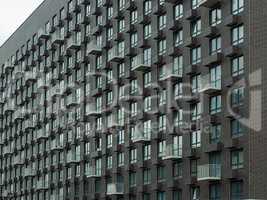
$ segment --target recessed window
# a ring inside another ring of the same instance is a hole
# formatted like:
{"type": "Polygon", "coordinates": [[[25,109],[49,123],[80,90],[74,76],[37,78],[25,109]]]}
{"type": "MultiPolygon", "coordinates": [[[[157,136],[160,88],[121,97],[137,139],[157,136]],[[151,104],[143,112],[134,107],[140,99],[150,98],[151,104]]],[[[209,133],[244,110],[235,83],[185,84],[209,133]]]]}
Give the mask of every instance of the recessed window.
{"type": "Polygon", "coordinates": [[[243,189],[243,182],[241,181],[235,181],[231,183],[231,194],[230,196],[231,200],[240,200],[244,198],[242,198],[243,196],[242,197],[243,189]]]}
{"type": "Polygon", "coordinates": [[[200,119],[202,113],[201,102],[199,102],[195,104],[192,106],[192,114],[191,118],[192,120],[196,120],[200,119]]]}
{"type": "Polygon", "coordinates": [[[197,64],[201,62],[201,48],[200,46],[192,49],[191,50],[191,64],[193,65],[197,64]]]}
{"type": "Polygon", "coordinates": [[[151,24],[146,24],[144,27],[144,39],[148,39],[150,36],[151,38],[152,32],[151,24]]]}
{"type": "Polygon", "coordinates": [[[217,143],[221,141],[221,135],[222,129],[221,124],[215,124],[217,125],[212,125],[210,128],[210,143],[213,144],[217,143]]]}
{"type": "Polygon", "coordinates": [[[240,88],[236,88],[232,90],[231,97],[231,105],[234,106],[238,106],[243,104],[244,100],[244,87],[238,87],[240,88]]]}
{"type": "Polygon", "coordinates": [[[237,14],[241,13],[244,9],[244,0],[232,0],[232,14],[236,15],[237,14]]]}
{"type": "Polygon", "coordinates": [[[222,108],[221,103],[221,95],[217,95],[219,96],[214,96],[210,98],[210,114],[215,114],[221,112],[221,106],[222,108]]]}
{"type": "Polygon", "coordinates": [[[221,23],[222,19],[222,13],[221,8],[214,8],[216,9],[212,9],[210,12],[210,24],[211,26],[215,26],[221,23]]]}
{"type": "Polygon", "coordinates": [[[194,130],[191,134],[191,148],[199,148],[201,145],[201,131],[199,130],[195,131],[194,130]]]}
{"type": "Polygon", "coordinates": [[[235,150],[231,152],[231,163],[232,169],[239,169],[244,167],[244,161],[243,154],[243,150],[235,150]]]}
{"type": "Polygon", "coordinates": [[[240,75],[244,73],[244,57],[242,56],[238,56],[240,57],[233,58],[231,62],[232,68],[232,75],[233,77],[236,76],[240,75]]]}
{"type": "Polygon", "coordinates": [[[241,25],[239,26],[238,26],[232,29],[232,45],[236,45],[240,44],[244,42],[244,27],[245,26],[241,25]]]}
{"type": "Polygon", "coordinates": [[[160,16],[159,17],[158,21],[159,25],[158,23],[159,30],[161,30],[165,28],[166,26],[167,19],[166,15],[162,15],[160,16]]]}
{"type": "Polygon", "coordinates": [[[214,54],[222,52],[221,51],[221,37],[217,37],[210,40],[210,55],[214,55],[214,54]]]}
{"type": "Polygon", "coordinates": [[[191,28],[191,33],[192,37],[195,37],[201,34],[201,19],[199,19],[197,20],[193,22],[192,21],[191,28]]]}
{"type": "Polygon", "coordinates": [[[181,19],[183,16],[183,4],[177,4],[176,6],[175,4],[174,11],[174,19],[177,20],[181,19]]]}
{"type": "Polygon", "coordinates": [[[243,135],[243,127],[239,120],[238,119],[234,119],[232,120],[231,121],[231,133],[232,137],[239,137],[243,135]]]}
{"type": "Polygon", "coordinates": [[[150,0],[145,0],[144,5],[144,14],[147,15],[152,12],[152,1],[150,0]]]}

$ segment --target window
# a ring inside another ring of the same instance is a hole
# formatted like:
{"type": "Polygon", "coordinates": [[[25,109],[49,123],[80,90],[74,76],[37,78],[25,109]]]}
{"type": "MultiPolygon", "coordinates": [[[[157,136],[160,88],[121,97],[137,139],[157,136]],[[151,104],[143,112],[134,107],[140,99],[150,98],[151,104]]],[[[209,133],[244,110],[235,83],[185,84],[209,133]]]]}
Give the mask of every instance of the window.
{"type": "Polygon", "coordinates": [[[151,159],[151,145],[145,145],[143,150],[143,154],[144,160],[148,160],[151,159]]]}
{"type": "Polygon", "coordinates": [[[137,80],[132,80],[130,83],[130,93],[133,94],[137,92],[138,90],[137,80]]]}
{"type": "Polygon", "coordinates": [[[210,85],[215,88],[220,89],[221,89],[221,66],[219,65],[210,69],[210,85]]]}
{"type": "Polygon", "coordinates": [[[112,19],[113,15],[113,7],[111,6],[109,7],[108,8],[108,18],[109,20],[112,19]]]}
{"type": "Polygon", "coordinates": [[[157,195],[157,200],[166,200],[166,196],[165,192],[158,192],[157,195]]]}
{"type": "Polygon", "coordinates": [[[231,133],[232,137],[239,137],[243,135],[243,128],[242,124],[237,120],[239,119],[233,119],[231,122],[231,133]]]}
{"type": "Polygon", "coordinates": [[[191,5],[192,9],[195,9],[199,7],[202,2],[202,0],[192,0],[191,3],[192,1],[191,5]]]}
{"type": "Polygon", "coordinates": [[[159,106],[161,106],[165,104],[166,104],[167,98],[167,93],[165,88],[164,90],[160,91],[159,94],[160,98],[159,102],[159,106]]]}
{"type": "Polygon", "coordinates": [[[174,43],[175,47],[176,47],[183,44],[183,30],[180,30],[174,33],[174,43]]]}
{"type": "Polygon", "coordinates": [[[210,131],[210,143],[212,144],[220,142],[221,136],[221,130],[222,132],[221,128],[221,124],[216,124],[218,125],[212,125],[210,131]]]}
{"type": "Polygon", "coordinates": [[[125,64],[124,63],[120,63],[119,66],[119,76],[121,77],[125,75],[125,64]]]}
{"type": "Polygon", "coordinates": [[[191,134],[191,147],[193,148],[197,148],[201,146],[201,131],[199,130],[195,131],[194,130],[191,134]]]}
{"type": "Polygon", "coordinates": [[[147,15],[152,12],[152,1],[150,0],[145,0],[144,5],[144,14],[147,15]]]}
{"type": "Polygon", "coordinates": [[[192,187],[191,192],[191,199],[194,200],[200,200],[200,188],[198,187],[194,187],[196,186],[192,187]]]}
{"type": "Polygon", "coordinates": [[[209,200],[221,200],[221,185],[217,184],[212,184],[211,186],[210,184],[209,195],[210,196],[209,200]]]}
{"type": "Polygon", "coordinates": [[[144,25],[144,39],[149,39],[147,38],[151,37],[152,33],[152,30],[150,22],[149,24],[144,25]]]}
{"type": "Polygon", "coordinates": [[[236,45],[240,44],[244,42],[244,26],[242,25],[240,25],[232,29],[232,45],[236,45]]]}
{"type": "Polygon", "coordinates": [[[131,12],[131,24],[133,24],[137,23],[138,19],[138,14],[137,10],[135,10],[131,12]]]}
{"type": "Polygon", "coordinates": [[[210,114],[215,114],[219,112],[221,112],[221,95],[217,95],[219,96],[214,96],[210,98],[210,114]]]}
{"type": "Polygon", "coordinates": [[[148,48],[144,49],[144,53],[143,51],[144,57],[144,64],[151,65],[151,57],[152,59],[151,54],[151,48],[148,48]]]}
{"type": "Polygon", "coordinates": [[[107,148],[112,148],[112,134],[108,134],[110,135],[107,135],[107,148]]]}
{"type": "Polygon", "coordinates": [[[212,9],[210,12],[210,24],[211,26],[215,26],[221,23],[222,19],[222,13],[221,8],[214,8],[216,9],[212,9]]]}
{"type": "Polygon", "coordinates": [[[183,93],[183,83],[181,82],[177,83],[174,85],[174,97],[177,98],[182,97],[183,93]]]}
{"type": "Polygon", "coordinates": [[[137,162],[137,149],[131,149],[130,152],[130,163],[132,164],[137,162]]]}
{"type": "Polygon", "coordinates": [[[138,42],[138,37],[137,32],[133,33],[131,35],[131,46],[132,48],[137,46],[138,42]]]}
{"type": "Polygon", "coordinates": [[[151,72],[149,71],[150,72],[146,72],[144,75],[144,87],[149,87],[150,86],[152,81],[151,78],[151,72]]]}
{"type": "Polygon", "coordinates": [[[113,100],[113,92],[111,91],[107,93],[107,105],[108,105],[112,104],[113,100]]]}
{"type": "Polygon", "coordinates": [[[119,20],[119,32],[118,30],[119,33],[124,31],[125,29],[125,20],[123,19],[121,20],[119,20]]]}
{"type": "Polygon", "coordinates": [[[214,55],[214,54],[222,52],[221,51],[221,37],[217,37],[210,40],[210,55],[214,55]]]}
{"type": "Polygon", "coordinates": [[[157,169],[157,177],[158,181],[161,181],[165,179],[165,167],[163,166],[159,166],[157,169]]]}
{"type": "Polygon", "coordinates": [[[183,16],[183,4],[177,4],[176,6],[175,4],[174,11],[174,19],[177,20],[182,18],[183,16]]]}
{"type": "Polygon", "coordinates": [[[236,182],[232,182],[231,185],[231,200],[240,200],[244,199],[242,197],[243,184],[242,181],[234,181],[236,182]]]}
{"type": "Polygon", "coordinates": [[[112,156],[108,156],[107,159],[107,169],[111,169],[112,167],[112,156]]]}
{"type": "Polygon", "coordinates": [[[145,97],[144,102],[144,111],[147,112],[151,110],[152,106],[151,96],[147,96],[149,97],[145,97]]]}
{"type": "Polygon", "coordinates": [[[112,40],[113,36],[113,27],[109,27],[111,28],[108,28],[107,33],[107,38],[108,40],[112,40]]]}
{"type": "Polygon", "coordinates": [[[135,103],[131,103],[131,117],[138,115],[137,114],[137,102],[133,102],[135,103]]]}
{"type": "Polygon", "coordinates": [[[118,167],[120,167],[124,165],[124,152],[120,153],[118,155],[118,167]]]}
{"type": "Polygon", "coordinates": [[[173,68],[172,72],[173,74],[182,76],[183,72],[183,56],[177,56],[179,57],[174,57],[173,62],[173,68]]]}
{"type": "Polygon", "coordinates": [[[124,142],[124,130],[120,130],[118,134],[118,144],[123,144],[124,142]]]}
{"type": "Polygon", "coordinates": [[[243,150],[235,150],[231,152],[231,163],[232,169],[239,169],[244,167],[243,163],[244,161],[243,154],[243,150]]]}
{"type": "Polygon", "coordinates": [[[236,15],[237,14],[241,13],[244,9],[244,0],[232,0],[232,14],[236,15]]]}
{"type": "Polygon", "coordinates": [[[202,113],[201,102],[199,102],[195,104],[192,106],[192,114],[191,118],[192,120],[196,120],[200,119],[202,113]]]}
{"type": "Polygon", "coordinates": [[[240,75],[244,73],[244,57],[242,56],[238,57],[237,57],[233,59],[232,60],[232,75],[233,77],[236,76],[240,75]]]}
{"type": "Polygon", "coordinates": [[[179,127],[183,125],[183,111],[184,110],[180,109],[175,113],[175,119],[174,117],[175,122],[174,120],[174,125],[177,127],[179,127]]]}
{"type": "Polygon", "coordinates": [[[160,40],[158,46],[158,54],[161,55],[165,54],[166,52],[166,39],[162,40],[160,40]]]}
{"type": "Polygon", "coordinates": [[[191,82],[191,87],[192,93],[198,93],[200,89],[201,82],[200,75],[196,75],[192,77],[191,82]]]}
{"type": "Polygon", "coordinates": [[[175,162],[173,165],[173,175],[176,177],[182,177],[182,162],[175,162]]]}
{"type": "Polygon", "coordinates": [[[182,192],[180,191],[173,191],[173,200],[182,200],[182,192]]]}
{"type": "Polygon", "coordinates": [[[151,183],[151,170],[149,169],[145,169],[143,172],[143,184],[146,185],[151,183]]]}
{"type": "Polygon", "coordinates": [[[129,174],[129,181],[130,183],[129,182],[130,187],[135,187],[136,185],[136,174],[137,173],[133,172],[129,174]]]}
{"type": "Polygon", "coordinates": [[[159,131],[165,131],[166,129],[166,115],[163,115],[159,116],[159,131]]]}
{"type": "Polygon", "coordinates": [[[242,105],[244,100],[244,87],[238,87],[240,88],[236,88],[232,90],[231,97],[231,105],[234,106],[242,105]]]}
{"type": "Polygon", "coordinates": [[[193,22],[192,22],[191,26],[192,30],[191,28],[191,33],[192,37],[195,37],[201,34],[201,19],[199,19],[197,20],[193,22]]]}
{"type": "Polygon", "coordinates": [[[166,26],[166,22],[167,18],[166,20],[166,15],[163,15],[159,16],[159,22],[158,20],[159,25],[158,23],[159,30],[161,30],[165,28],[166,26]]]}
{"type": "Polygon", "coordinates": [[[161,157],[165,156],[166,146],[166,142],[164,139],[162,142],[161,140],[158,144],[158,157],[161,157]]]}
{"type": "Polygon", "coordinates": [[[119,0],[119,10],[120,10],[124,9],[125,5],[125,0],[119,0]]]}
{"type": "Polygon", "coordinates": [[[201,62],[201,47],[199,46],[200,47],[193,48],[191,51],[191,64],[193,65],[197,64],[201,62]]]}

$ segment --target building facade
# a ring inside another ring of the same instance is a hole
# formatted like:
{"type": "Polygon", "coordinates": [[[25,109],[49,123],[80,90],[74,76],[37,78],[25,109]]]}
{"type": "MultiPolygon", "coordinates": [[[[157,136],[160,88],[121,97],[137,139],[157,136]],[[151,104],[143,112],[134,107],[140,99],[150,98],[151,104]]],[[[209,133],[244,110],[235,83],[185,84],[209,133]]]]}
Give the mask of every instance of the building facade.
{"type": "Polygon", "coordinates": [[[267,159],[265,159],[267,148],[265,102],[267,102],[265,82],[267,55],[266,0],[55,0],[45,0],[0,48],[0,87],[1,91],[0,104],[0,198],[4,200],[88,200],[113,199],[123,200],[218,200],[267,199],[267,159]]]}

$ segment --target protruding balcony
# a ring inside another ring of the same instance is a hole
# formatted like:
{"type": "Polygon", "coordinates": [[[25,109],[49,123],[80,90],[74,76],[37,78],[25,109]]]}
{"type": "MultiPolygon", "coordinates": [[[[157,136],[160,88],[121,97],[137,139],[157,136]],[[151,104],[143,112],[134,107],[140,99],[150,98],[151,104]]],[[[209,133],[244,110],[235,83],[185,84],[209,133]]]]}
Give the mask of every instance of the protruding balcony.
{"type": "Polygon", "coordinates": [[[69,163],[79,163],[81,160],[80,155],[77,154],[77,155],[73,153],[69,155],[67,155],[67,159],[66,162],[69,163]]]}
{"type": "Polygon", "coordinates": [[[81,40],[76,37],[70,37],[67,41],[67,49],[72,49],[76,50],[80,48],[81,46],[81,40]]]}
{"type": "Polygon", "coordinates": [[[49,31],[44,28],[40,28],[38,31],[38,38],[41,39],[48,39],[50,37],[49,32],[49,31]]]}
{"type": "Polygon", "coordinates": [[[36,190],[47,190],[48,188],[48,183],[42,180],[38,180],[40,181],[37,181],[36,188],[36,190]]]}
{"type": "Polygon", "coordinates": [[[123,195],[124,193],[124,184],[122,183],[111,183],[107,184],[107,190],[106,195],[123,195]]]}
{"type": "Polygon", "coordinates": [[[37,76],[37,73],[32,71],[28,71],[26,72],[25,73],[25,80],[26,82],[31,81],[35,81],[37,76]]]}
{"type": "Polygon", "coordinates": [[[86,110],[86,115],[91,116],[96,116],[101,115],[101,110],[100,109],[96,109],[95,105],[89,105],[89,106],[86,110]]]}
{"type": "Polygon", "coordinates": [[[71,94],[72,95],[68,95],[66,98],[66,106],[68,106],[68,107],[77,105],[79,103],[78,100],[77,96],[75,94],[71,94]]]}
{"type": "Polygon", "coordinates": [[[134,137],[132,140],[134,143],[140,142],[144,142],[152,140],[151,139],[151,134],[149,133],[144,133],[143,131],[137,130],[136,132],[135,130],[134,137]]]}
{"type": "Polygon", "coordinates": [[[100,44],[96,41],[94,40],[90,42],[87,47],[87,54],[100,54],[102,53],[102,49],[101,44],[100,44]]]}
{"type": "Polygon", "coordinates": [[[24,162],[23,158],[19,155],[14,158],[14,163],[12,164],[17,165],[23,165],[24,163],[24,162]]]}
{"type": "Polygon", "coordinates": [[[179,66],[177,67],[173,64],[172,63],[170,64],[165,65],[162,70],[162,74],[160,74],[160,76],[159,80],[163,81],[166,80],[172,80],[176,81],[177,80],[182,79],[183,73],[183,67],[179,68],[179,66]]]}
{"type": "Polygon", "coordinates": [[[27,119],[25,122],[25,129],[34,129],[35,128],[35,124],[32,119],[27,119]]]}
{"type": "Polygon", "coordinates": [[[134,57],[133,58],[132,66],[131,67],[133,71],[143,71],[147,70],[151,68],[151,60],[146,60],[144,59],[144,55],[142,54],[140,54],[134,57]]]}
{"type": "Polygon", "coordinates": [[[4,112],[14,112],[15,110],[15,104],[14,100],[12,100],[8,99],[10,100],[6,102],[4,106],[4,112]]]}
{"type": "Polygon", "coordinates": [[[56,32],[52,34],[52,45],[53,43],[58,44],[63,44],[64,42],[64,31],[59,31],[61,30],[57,31],[56,32]]]}
{"type": "Polygon", "coordinates": [[[211,94],[215,92],[217,92],[221,91],[221,81],[217,80],[219,81],[211,81],[210,79],[210,75],[204,75],[206,76],[202,77],[201,86],[200,92],[202,93],[211,94]]]}
{"type": "Polygon", "coordinates": [[[119,50],[118,46],[114,46],[113,48],[108,51],[108,61],[111,62],[121,62],[124,58],[125,54],[124,53],[124,49],[120,50],[119,50]]]}
{"type": "Polygon", "coordinates": [[[215,6],[220,4],[221,2],[221,0],[202,0],[201,2],[201,6],[209,8],[211,8],[215,6]]]}
{"type": "Polygon", "coordinates": [[[13,66],[10,61],[6,61],[4,65],[4,70],[13,69],[13,66]]]}
{"type": "Polygon", "coordinates": [[[211,180],[220,180],[221,178],[221,165],[219,164],[205,164],[207,165],[202,165],[198,166],[197,173],[197,179],[198,181],[211,180]]]}
{"type": "Polygon", "coordinates": [[[87,176],[85,177],[92,178],[101,177],[101,171],[99,171],[95,168],[97,167],[91,166],[90,166],[88,170],[87,170],[85,174],[87,176]]]}
{"type": "Polygon", "coordinates": [[[182,157],[182,147],[180,147],[177,145],[171,145],[167,146],[165,150],[165,155],[161,158],[164,160],[168,160],[181,159],[182,157]]]}
{"type": "Polygon", "coordinates": [[[37,82],[37,88],[39,89],[43,89],[48,87],[49,86],[49,82],[47,81],[45,77],[42,77],[38,79],[37,82]]]}
{"type": "Polygon", "coordinates": [[[24,118],[25,113],[25,109],[19,109],[15,111],[14,114],[14,120],[23,120],[24,118]]]}
{"type": "Polygon", "coordinates": [[[32,177],[36,175],[36,173],[35,169],[31,168],[26,168],[24,174],[25,177],[32,177]]]}
{"type": "Polygon", "coordinates": [[[10,146],[5,146],[3,150],[3,155],[7,155],[12,154],[12,150],[10,146]]]}
{"type": "Polygon", "coordinates": [[[48,137],[48,135],[44,129],[41,129],[37,130],[37,137],[36,138],[40,140],[41,139],[47,139],[48,137]]]}

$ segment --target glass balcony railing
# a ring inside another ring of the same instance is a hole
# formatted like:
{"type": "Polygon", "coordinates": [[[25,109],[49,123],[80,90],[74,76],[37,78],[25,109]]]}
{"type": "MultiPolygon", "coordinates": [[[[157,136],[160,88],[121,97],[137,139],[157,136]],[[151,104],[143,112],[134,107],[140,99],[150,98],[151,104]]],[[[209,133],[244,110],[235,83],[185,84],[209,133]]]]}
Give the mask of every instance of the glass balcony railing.
{"type": "Polygon", "coordinates": [[[110,183],[108,184],[107,185],[107,190],[106,194],[109,195],[123,195],[124,193],[124,184],[122,183],[110,183]]]}
{"type": "Polygon", "coordinates": [[[198,166],[197,171],[197,179],[198,181],[209,180],[220,180],[221,178],[221,165],[219,164],[205,164],[207,165],[202,165],[198,166]]]}
{"type": "Polygon", "coordinates": [[[135,57],[133,57],[132,64],[133,65],[131,67],[133,71],[142,71],[147,70],[151,68],[151,60],[149,59],[145,60],[144,57],[144,55],[142,54],[140,54],[135,57]]]}
{"type": "Polygon", "coordinates": [[[177,145],[170,145],[166,147],[164,155],[164,156],[161,158],[165,160],[172,159],[181,159],[182,157],[182,147],[180,147],[177,145]]]}
{"type": "Polygon", "coordinates": [[[97,170],[96,167],[92,166],[90,166],[86,171],[85,175],[88,177],[101,177],[101,170],[97,170]]]}

